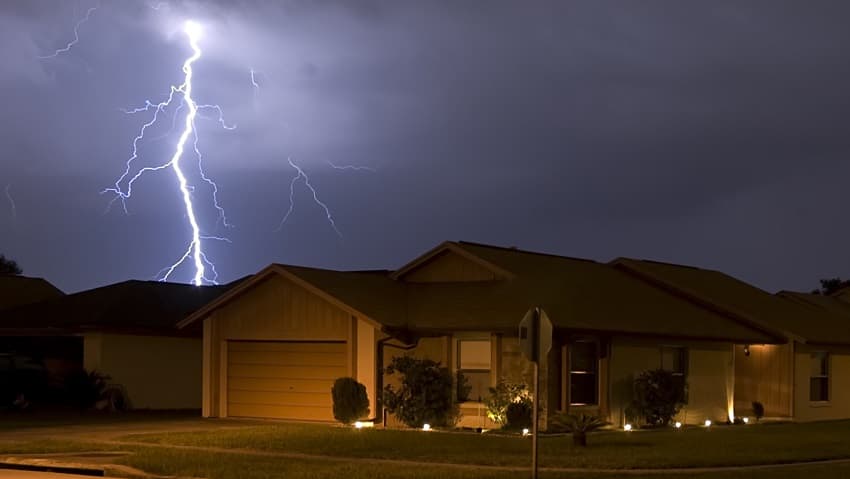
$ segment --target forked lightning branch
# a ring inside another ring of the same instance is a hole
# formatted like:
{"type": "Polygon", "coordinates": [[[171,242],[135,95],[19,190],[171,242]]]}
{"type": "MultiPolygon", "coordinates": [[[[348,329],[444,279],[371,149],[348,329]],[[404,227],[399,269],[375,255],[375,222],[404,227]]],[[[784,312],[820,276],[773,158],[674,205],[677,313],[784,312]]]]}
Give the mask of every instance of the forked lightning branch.
{"type": "Polygon", "coordinates": [[[225,129],[234,129],[224,122],[221,109],[218,105],[198,104],[193,97],[193,64],[203,55],[198,43],[202,32],[200,25],[192,21],[186,21],[183,29],[193,53],[183,63],[184,81],[178,86],[172,86],[169,95],[165,100],[158,103],[147,101],[143,107],[125,111],[129,114],[152,113],[151,119],[142,125],[132,144],[132,152],[126,163],[125,170],[112,187],[106,188],[103,193],[113,193],[115,196],[110,205],[120,200],[126,213],[126,201],[131,197],[134,183],[146,174],[169,169],[173,172],[177,180],[183,208],[191,233],[186,251],[175,262],[161,270],[157,275],[158,279],[165,281],[183,264],[191,264],[194,269],[192,284],[216,283],[217,273],[204,248],[205,241],[210,240],[227,241],[227,238],[203,235],[193,198],[194,187],[189,183],[184,170],[187,145],[191,143],[191,147],[197,159],[198,176],[212,188],[212,202],[218,213],[221,225],[228,226],[227,219],[217,197],[218,188],[214,181],[207,177],[202,166],[202,157],[198,144],[198,132],[195,123],[199,110],[208,109],[214,110],[218,116],[218,121],[225,129]],[[147,129],[155,125],[164,111],[175,104],[174,116],[185,108],[185,116],[182,130],[173,153],[168,161],[154,166],[141,167],[134,173],[134,162],[139,158],[139,144],[145,137],[147,129]]]}

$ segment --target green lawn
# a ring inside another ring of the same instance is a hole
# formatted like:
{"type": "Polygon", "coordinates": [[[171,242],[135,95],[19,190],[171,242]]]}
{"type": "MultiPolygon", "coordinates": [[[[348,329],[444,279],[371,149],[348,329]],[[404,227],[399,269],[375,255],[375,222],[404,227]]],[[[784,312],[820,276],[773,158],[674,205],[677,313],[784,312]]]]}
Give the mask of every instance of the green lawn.
{"type": "MultiPolygon", "coordinates": [[[[134,453],[114,461],[154,474],[216,478],[270,479],[275,477],[370,479],[409,477],[416,479],[516,478],[525,476],[525,472],[466,469],[429,465],[376,464],[367,460],[377,458],[477,465],[497,465],[525,467],[529,464],[530,439],[513,436],[372,429],[358,430],[324,425],[288,424],[239,425],[230,421],[220,421],[227,428],[188,433],[132,435],[119,438],[124,444],[87,443],[85,439],[0,443],[0,454],[117,450],[124,450],[134,453]],[[339,458],[361,458],[367,461],[259,456],[239,453],[245,449],[333,456],[339,458]],[[172,445],[228,448],[227,452],[179,449],[172,445]],[[143,442],[147,445],[133,445],[126,442],[143,442]]],[[[542,473],[544,479],[610,478],[614,477],[695,479],[783,479],[815,477],[828,479],[850,477],[850,464],[841,464],[707,473],[629,474],[625,469],[726,466],[779,463],[850,457],[850,421],[804,424],[773,424],[689,429],[681,431],[610,431],[590,435],[588,448],[573,448],[570,436],[541,437],[541,467],[579,467],[622,469],[624,473],[542,473]]]]}
{"type": "MultiPolygon", "coordinates": [[[[409,467],[405,466],[331,461],[245,456],[209,452],[178,450],[164,446],[141,447],[137,446],[116,446],[52,440],[18,444],[14,450],[20,452],[68,452],[72,451],[125,450],[135,453],[129,456],[120,458],[115,462],[154,474],[215,479],[268,479],[284,477],[288,479],[321,479],[326,478],[367,479],[411,478],[416,479],[461,479],[484,478],[503,479],[527,477],[525,473],[472,470],[459,470],[451,468],[428,466],[409,467]]],[[[837,479],[850,477],[850,464],[824,466],[806,466],[783,469],[695,474],[635,474],[541,473],[541,479],[608,479],[620,477],[639,479],[789,479],[816,477],[820,479],[837,479]]],[[[0,444],[0,452],[7,454],[12,453],[14,449],[0,444]]]]}
{"type": "MultiPolygon", "coordinates": [[[[772,424],[741,426],[716,426],[711,429],[693,428],[680,431],[637,431],[626,433],[621,431],[601,432],[589,436],[589,448],[573,448],[570,436],[541,437],[541,466],[557,467],[619,468],[623,469],[724,466],[782,463],[850,457],[850,421],[803,424],[772,424]]],[[[490,465],[525,465],[529,459],[530,439],[512,436],[372,429],[356,430],[332,426],[301,424],[276,424],[217,431],[129,436],[121,439],[151,443],[279,451],[347,457],[394,459],[490,465]]]]}

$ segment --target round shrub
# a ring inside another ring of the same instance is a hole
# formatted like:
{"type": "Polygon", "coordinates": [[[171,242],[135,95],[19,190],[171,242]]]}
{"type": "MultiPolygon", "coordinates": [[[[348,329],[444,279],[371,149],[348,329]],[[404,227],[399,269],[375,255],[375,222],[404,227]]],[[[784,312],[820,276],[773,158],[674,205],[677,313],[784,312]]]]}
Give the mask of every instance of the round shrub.
{"type": "Polygon", "coordinates": [[[350,424],[368,415],[369,413],[369,404],[366,387],[351,377],[343,377],[336,380],[332,388],[333,408],[333,412],[335,419],[344,424],[350,424]]]}

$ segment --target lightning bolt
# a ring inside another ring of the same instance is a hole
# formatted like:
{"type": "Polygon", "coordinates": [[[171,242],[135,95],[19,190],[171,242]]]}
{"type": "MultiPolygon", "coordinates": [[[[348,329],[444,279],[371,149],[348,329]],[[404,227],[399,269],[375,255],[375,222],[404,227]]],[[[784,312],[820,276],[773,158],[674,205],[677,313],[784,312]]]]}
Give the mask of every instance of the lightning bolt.
{"type": "Polygon", "coordinates": [[[43,56],[38,56],[37,59],[49,59],[58,57],[61,54],[66,53],[79,42],[79,28],[90,19],[92,13],[98,9],[99,4],[89,8],[85,16],[76,23],[73,29],[74,35],[74,39],[68,43],[67,43],[65,47],[57,49],[52,54],[43,56]]]}
{"type": "Polygon", "coordinates": [[[152,118],[142,126],[132,142],[132,153],[126,162],[124,172],[115,183],[114,187],[106,188],[103,193],[109,192],[115,195],[107,208],[107,212],[115,201],[120,200],[126,214],[126,200],[131,197],[133,183],[147,173],[163,170],[170,167],[176,176],[185,212],[191,231],[191,239],[183,255],[175,262],[155,275],[164,282],[182,264],[190,262],[194,265],[195,273],[192,280],[192,284],[216,283],[218,275],[214,265],[208,258],[203,249],[203,240],[229,241],[226,238],[202,235],[192,199],[193,186],[189,184],[181,164],[188,143],[191,137],[191,146],[198,160],[198,170],[201,179],[213,188],[213,204],[219,214],[219,221],[226,226],[230,226],[224,212],[218,201],[218,187],[205,173],[203,167],[203,157],[198,146],[199,138],[195,122],[197,117],[205,118],[199,112],[203,110],[215,110],[218,114],[216,119],[224,129],[233,129],[236,125],[226,125],[222,111],[218,105],[204,104],[198,105],[192,96],[193,86],[193,64],[203,55],[197,41],[200,34],[200,25],[188,20],[183,27],[193,53],[185,61],[182,68],[185,76],[182,84],[177,87],[172,86],[166,100],[156,103],[147,100],[142,107],[124,111],[128,114],[133,114],[153,111],[152,118]],[[131,176],[132,165],[139,155],[139,142],[145,138],[146,131],[158,121],[159,115],[175,102],[177,94],[180,98],[179,103],[174,112],[175,118],[182,108],[187,108],[182,130],[173,153],[168,162],[154,166],[144,166],[131,176]],[[126,181],[126,190],[121,186],[126,181]],[[206,275],[209,268],[210,275],[206,275]]]}
{"type": "Polygon", "coordinates": [[[377,170],[373,168],[365,166],[345,165],[337,165],[329,161],[326,162],[333,168],[339,170],[346,170],[363,171],[376,172],[377,170]]]}
{"type": "Polygon", "coordinates": [[[328,206],[324,202],[320,200],[317,191],[311,183],[309,178],[302,168],[297,165],[288,157],[287,161],[297,172],[297,174],[290,183],[289,199],[290,203],[288,210],[282,219],[278,227],[275,231],[280,231],[294,210],[294,197],[295,187],[298,180],[302,180],[303,183],[311,193],[314,202],[324,210],[328,222],[337,235],[342,239],[342,235],[337,226],[328,206]]]}
{"type": "Polygon", "coordinates": [[[16,205],[14,200],[11,194],[11,183],[6,185],[5,190],[5,195],[10,205],[11,218],[12,217],[14,221],[17,218],[16,211],[16,205]]]}

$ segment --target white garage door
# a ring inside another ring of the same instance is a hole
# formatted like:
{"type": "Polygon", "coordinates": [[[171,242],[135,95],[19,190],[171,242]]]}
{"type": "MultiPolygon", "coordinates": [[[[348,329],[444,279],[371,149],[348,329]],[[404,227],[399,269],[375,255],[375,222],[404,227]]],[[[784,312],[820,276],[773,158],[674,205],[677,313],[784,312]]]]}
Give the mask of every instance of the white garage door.
{"type": "Polygon", "coordinates": [[[346,342],[262,341],[228,341],[228,373],[227,390],[228,416],[333,421],[331,389],[335,379],[348,375],[346,342]]]}

